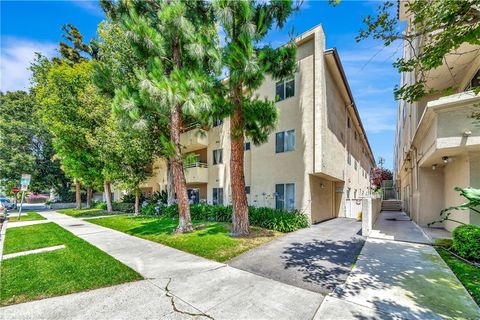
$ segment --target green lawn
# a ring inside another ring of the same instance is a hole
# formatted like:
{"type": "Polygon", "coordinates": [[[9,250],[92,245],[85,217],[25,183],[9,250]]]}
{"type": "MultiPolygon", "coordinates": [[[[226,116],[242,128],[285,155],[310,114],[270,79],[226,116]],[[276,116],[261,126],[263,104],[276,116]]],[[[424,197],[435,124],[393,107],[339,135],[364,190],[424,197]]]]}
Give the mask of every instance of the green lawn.
{"type": "Polygon", "coordinates": [[[107,215],[120,214],[124,214],[120,212],[116,212],[108,213],[106,210],[93,208],[87,209],[82,209],[78,210],[74,208],[70,208],[68,209],[64,209],[56,210],[56,212],[63,214],[65,214],[72,217],[93,217],[107,215]]]}
{"type": "Polygon", "coordinates": [[[280,232],[271,231],[255,227],[251,228],[252,232],[251,236],[242,238],[234,238],[229,235],[230,225],[226,223],[210,222],[198,222],[194,223],[195,232],[185,234],[172,234],[178,223],[177,219],[150,217],[117,216],[95,219],[90,222],[163,244],[184,251],[203,257],[221,262],[226,261],[242,253],[271,240],[281,235],[280,232]]]}
{"type": "Polygon", "coordinates": [[[34,211],[23,211],[22,213],[22,217],[21,215],[19,220],[18,217],[18,213],[14,213],[10,212],[9,215],[9,221],[11,222],[22,221],[41,220],[46,220],[41,215],[34,211]],[[28,215],[23,215],[23,214],[27,214],[28,215]]]}
{"type": "Polygon", "coordinates": [[[63,244],[67,248],[54,251],[17,257],[2,261],[0,272],[0,305],[6,305],[18,303],[108,286],[143,279],[139,274],[107,254],[53,223],[41,224],[7,229],[5,240],[5,254],[63,244]]]}
{"type": "Polygon", "coordinates": [[[457,258],[453,255],[447,250],[445,248],[451,246],[451,240],[440,239],[442,240],[437,240],[435,248],[440,255],[464,286],[474,299],[479,306],[480,304],[480,267],[477,267],[464,262],[457,258]]]}

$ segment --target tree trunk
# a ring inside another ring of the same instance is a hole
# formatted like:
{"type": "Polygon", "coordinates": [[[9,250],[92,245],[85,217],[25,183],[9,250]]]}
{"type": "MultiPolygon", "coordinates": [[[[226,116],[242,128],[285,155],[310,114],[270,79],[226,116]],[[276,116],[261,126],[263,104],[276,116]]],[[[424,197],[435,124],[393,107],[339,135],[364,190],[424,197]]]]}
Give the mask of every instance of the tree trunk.
{"type": "Polygon", "coordinates": [[[167,169],[167,205],[169,206],[175,203],[175,194],[173,176],[173,172],[171,162],[172,161],[168,160],[167,169]]]}
{"type": "Polygon", "coordinates": [[[171,166],[175,191],[178,200],[179,220],[179,224],[176,231],[178,233],[191,232],[193,229],[191,221],[187,190],[183,164],[181,160],[180,137],[180,124],[181,122],[180,105],[176,105],[171,114],[171,121],[170,136],[175,148],[175,153],[170,159],[171,166]]]}
{"type": "Polygon", "coordinates": [[[81,209],[81,186],[80,182],[76,180],[75,182],[75,186],[76,208],[77,210],[81,209]]]}
{"type": "Polygon", "coordinates": [[[140,211],[140,192],[141,191],[137,190],[135,192],[135,200],[134,211],[134,215],[139,215],[140,211]]]}
{"type": "Polygon", "coordinates": [[[231,153],[230,166],[231,176],[232,200],[233,209],[232,222],[232,236],[245,236],[249,234],[249,225],[248,204],[245,189],[244,164],[244,153],[243,114],[240,106],[237,104],[231,119],[231,153]]]}
{"type": "Polygon", "coordinates": [[[93,188],[90,186],[88,186],[87,189],[87,195],[86,204],[87,208],[91,208],[92,204],[93,192],[93,188]]]}
{"type": "Polygon", "coordinates": [[[107,212],[111,213],[113,211],[112,204],[111,188],[111,184],[110,181],[105,180],[104,183],[104,190],[107,207],[107,212]]]}
{"type": "MultiPolygon", "coordinates": [[[[171,140],[174,144],[174,154],[170,159],[172,170],[175,191],[178,202],[179,218],[179,224],[176,230],[177,233],[191,232],[193,229],[191,221],[187,190],[183,164],[181,157],[180,135],[181,117],[181,104],[177,103],[172,109],[171,113],[170,136],[171,140]]],[[[181,49],[179,40],[175,39],[172,44],[173,56],[177,68],[182,69],[181,49]]]]}

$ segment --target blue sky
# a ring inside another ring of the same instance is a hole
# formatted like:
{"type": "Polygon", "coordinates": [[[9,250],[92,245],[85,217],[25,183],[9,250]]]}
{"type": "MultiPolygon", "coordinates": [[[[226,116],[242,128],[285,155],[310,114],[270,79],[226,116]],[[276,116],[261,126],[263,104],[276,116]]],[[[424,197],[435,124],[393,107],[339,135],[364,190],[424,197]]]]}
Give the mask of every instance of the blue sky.
{"type": "MultiPolygon", "coordinates": [[[[393,97],[393,86],[399,83],[400,76],[392,66],[392,62],[401,54],[401,48],[398,43],[384,49],[380,42],[369,41],[356,43],[355,37],[362,26],[362,19],[369,14],[374,14],[376,7],[381,3],[374,1],[350,1],[344,0],[335,8],[322,1],[304,1],[301,10],[291,17],[283,30],[274,30],[267,39],[273,46],[277,46],[289,40],[288,32],[293,28],[295,36],[319,24],[323,25],[327,41],[327,48],[337,48],[376,159],[381,156],[386,159],[386,167],[392,168],[396,110],[397,104],[393,97]]],[[[27,68],[37,50],[48,56],[56,55],[57,42],[61,40],[61,26],[67,23],[71,23],[79,28],[87,41],[95,36],[98,23],[103,20],[104,15],[98,4],[94,1],[79,0],[65,1],[5,1],[1,0],[1,22],[0,91],[15,90],[28,88],[30,74],[27,68]]]]}

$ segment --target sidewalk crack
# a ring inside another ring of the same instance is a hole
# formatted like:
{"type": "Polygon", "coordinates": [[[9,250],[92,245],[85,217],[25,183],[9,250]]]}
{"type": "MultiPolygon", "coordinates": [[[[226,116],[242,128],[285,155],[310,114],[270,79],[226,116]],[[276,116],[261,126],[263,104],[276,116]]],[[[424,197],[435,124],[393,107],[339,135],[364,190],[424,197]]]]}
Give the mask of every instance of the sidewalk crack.
{"type": "Polygon", "coordinates": [[[192,313],[187,311],[183,311],[177,308],[177,307],[174,300],[175,296],[170,292],[169,287],[170,284],[172,280],[172,278],[168,278],[169,280],[166,286],[165,285],[166,296],[170,298],[172,307],[175,312],[191,316],[200,316],[205,317],[209,319],[214,320],[215,319],[211,316],[205,313],[192,313]]]}

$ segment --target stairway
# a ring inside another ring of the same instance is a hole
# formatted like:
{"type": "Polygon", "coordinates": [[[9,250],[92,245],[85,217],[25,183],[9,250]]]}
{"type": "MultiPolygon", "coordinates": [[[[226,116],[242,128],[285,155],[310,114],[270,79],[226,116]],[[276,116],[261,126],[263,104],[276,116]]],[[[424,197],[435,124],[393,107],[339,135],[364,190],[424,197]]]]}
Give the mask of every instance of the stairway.
{"type": "Polygon", "coordinates": [[[402,201],[393,199],[394,200],[382,200],[381,210],[384,211],[402,211],[402,201]]]}

